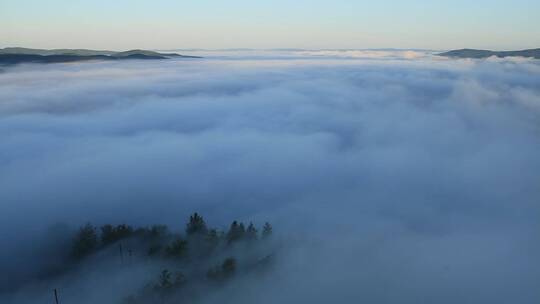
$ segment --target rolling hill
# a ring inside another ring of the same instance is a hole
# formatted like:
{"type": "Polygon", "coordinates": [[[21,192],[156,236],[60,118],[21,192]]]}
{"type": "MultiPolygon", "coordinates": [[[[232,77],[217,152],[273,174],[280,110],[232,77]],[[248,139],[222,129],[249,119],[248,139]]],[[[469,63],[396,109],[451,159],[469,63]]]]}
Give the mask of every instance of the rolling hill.
{"type": "Polygon", "coordinates": [[[107,60],[127,60],[131,59],[148,60],[159,60],[173,58],[201,58],[193,56],[186,56],[174,53],[169,53],[165,54],[146,50],[132,50],[120,52],[101,50],[75,49],[54,49],[50,50],[40,49],[34,49],[15,47],[0,49],[0,64],[38,63],[52,63],[73,62],[98,60],[102,61],[107,60]]]}
{"type": "Polygon", "coordinates": [[[493,56],[501,58],[508,57],[524,57],[531,58],[540,59],[540,48],[533,49],[514,51],[496,51],[484,50],[468,49],[454,50],[438,54],[440,56],[448,57],[453,58],[487,58],[493,56]]]}

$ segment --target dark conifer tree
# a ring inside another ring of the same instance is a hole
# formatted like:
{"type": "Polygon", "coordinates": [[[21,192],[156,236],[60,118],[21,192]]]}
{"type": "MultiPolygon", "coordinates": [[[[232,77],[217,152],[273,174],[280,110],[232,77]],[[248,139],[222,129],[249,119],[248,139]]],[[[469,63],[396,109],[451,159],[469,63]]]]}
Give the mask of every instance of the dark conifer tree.
{"type": "Polygon", "coordinates": [[[169,257],[180,258],[184,257],[187,253],[188,247],[188,242],[179,238],[178,238],[166,247],[165,250],[166,253],[169,257]]]}
{"type": "Polygon", "coordinates": [[[154,239],[154,240],[162,238],[168,235],[169,234],[169,230],[167,226],[165,225],[153,225],[148,231],[148,235],[150,239],[154,239]]]}
{"type": "Polygon", "coordinates": [[[133,232],[133,228],[131,226],[124,224],[120,224],[122,225],[118,225],[115,229],[115,235],[117,239],[118,240],[127,238],[132,236],[133,232]]]}
{"type": "Polygon", "coordinates": [[[107,245],[113,242],[114,242],[114,227],[108,223],[100,228],[101,230],[101,241],[103,245],[107,245]]]}
{"type": "Polygon", "coordinates": [[[258,231],[257,230],[253,224],[254,223],[250,223],[246,231],[246,239],[252,241],[257,239],[257,235],[258,231]]]}
{"type": "Polygon", "coordinates": [[[221,269],[222,267],[222,272],[225,278],[232,276],[235,273],[236,269],[236,259],[232,258],[227,258],[223,263],[221,269]]]}
{"type": "Polygon", "coordinates": [[[172,287],[171,274],[168,270],[167,271],[166,269],[162,271],[160,275],[157,287],[160,289],[169,289],[172,287]]]}
{"type": "Polygon", "coordinates": [[[206,224],[204,220],[198,213],[193,213],[195,214],[191,215],[186,227],[186,233],[188,236],[195,235],[203,235],[207,233],[208,231],[206,224]]]}
{"type": "Polygon", "coordinates": [[[85,226],[81,227],[74,240],[72,251],[73,257],[79,259],[84,257],[96,250],[98,245],[98,241],[95,227],[88,223],[85,226]]]}
{"type": "Polygon", "coordinates": [[[101,227],[101,239],[103,246],[109,245],[123,239],[133,236],[134,231],[133,228],[127,225],[123,224],[114,227],[108,224],[101,227]]]}
{"type": "Polygon", "coordinates": [[[272,234],[272,226],[267,222],[266,222],[263,228],[262,235],[263,238],[267,238],[271,236],[272,234]]]}
{"type": "Polygon", "coordinates": [[[243,229],[243,224],[238,224],[238,222],[237,221],[233,221],[227,234],[227,240],[229,244],[236,241],[240,240],[243,236],[245,229],[243,229]]]}

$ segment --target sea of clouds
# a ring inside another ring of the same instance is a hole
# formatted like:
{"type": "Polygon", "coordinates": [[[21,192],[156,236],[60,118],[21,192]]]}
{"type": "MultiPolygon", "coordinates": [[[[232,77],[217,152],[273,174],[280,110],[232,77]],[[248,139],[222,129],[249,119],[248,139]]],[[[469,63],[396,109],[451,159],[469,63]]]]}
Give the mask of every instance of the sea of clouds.
{"type": "MultiPolygon", "coordinates": [[[[245,56],[225,53],[196,60],[133,61],[11,66],[0,68],[0,251],[1,284],[24,277],[40,267],[34,252],[45,230],[58,222],[75,227],[89,220],[97,225],[110,222],[138,225],[164,223],[182,230],[187,215],[195,210],[203,214],[211,226],[225,227],[232,219],[274,223],[275,233],[288,244],[273,272],[260,281],[238,282],[208,298],[207,303],[511,303],[539,303],[540,292],[540,62],[524,59],[449,60],[418,51],[294,51],[245,56]]],[[[101,276],[69,282],[74,297],[71,303],[107,302],[108,297],[96,298],[99,289],[87,287],[108,284],[101,276]]],[[[8,289],[0,298],[15,303],[34,303],[36,294],[8,289]]]]}

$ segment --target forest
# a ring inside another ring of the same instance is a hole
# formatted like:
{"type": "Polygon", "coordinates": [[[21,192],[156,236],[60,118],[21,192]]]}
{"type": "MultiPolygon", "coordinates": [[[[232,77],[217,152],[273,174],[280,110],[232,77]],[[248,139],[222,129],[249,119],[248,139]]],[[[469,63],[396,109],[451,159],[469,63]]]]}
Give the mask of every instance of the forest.
{"type": "MultiPolygon", "coordinates": [[[[271,244],[273,227],[267,222],[259,229],[252,223],[246,224],[233,220],[228,229],[222,230],[208,227],[203,217],[195,212],[189,218],[183,232],[172,231],[167,225],[155,225],[148,227],[135,227],[125,224],[112,225],[108,224],[97,227],[89,223],[82,226],[73,234],[64,252],[69,252],[61,261],[34,279],[46,281],[65,276],[71,272],[77,272],[80,264],[91,263],[95,259],[113,259],[122,267],[129,267],[135,263],[149,262],[163,266],[158,273],[148,273],[147,283],[124,297],[121,303],[126,304],[153,303],[177,303],[179,298],[193,300],[225,285],[234,278],[249,274],[263,275],[269,268],[275,256],[275,248],[271,244]]],[[[55,301],[61,304],[61,290],[53,289],[55,301]]]]}

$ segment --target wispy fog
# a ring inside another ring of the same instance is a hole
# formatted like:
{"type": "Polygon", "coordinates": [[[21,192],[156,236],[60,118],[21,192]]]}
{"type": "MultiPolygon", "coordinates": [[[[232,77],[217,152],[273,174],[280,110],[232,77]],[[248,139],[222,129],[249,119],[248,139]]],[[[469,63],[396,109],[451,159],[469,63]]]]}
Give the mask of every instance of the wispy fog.
{"type": "MultiPolygon", "coordinates": [[[[225,53],[199,60],[138,61],[14,66],[0,68],[0,278],[2,303],[47,303],[51,285],[11,288],[42,265],[40,240],[58,223],[74,228],[89,221],[99,225],[107,222],[143,225],[164,223],[181,230],[189,213],[199,211],[213,226],[224,227],[234,219],[262,224],[269,219],[285,248],[272,272],[262,278],[239,280],[202,300],[209,303],[540,303],[540,65],[538,61],[513,59],[447,60],[421,51],[304,51],[268,53],[261,57],[225,53]]],[[[114,303],[125,290],[110,290],[111,283],[138,277],[154,265],[140,265],[117,273],[101,263],[72,280],[61,283],[65,303],[114,303]]],[[[140,283],[127,280],[126,290],[140,283]]]]}

